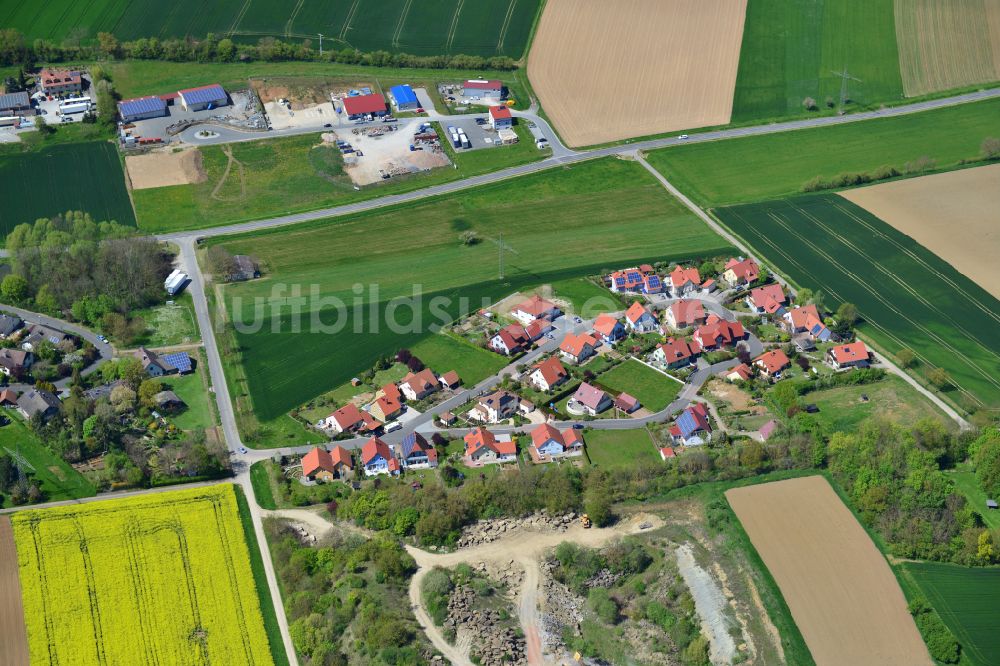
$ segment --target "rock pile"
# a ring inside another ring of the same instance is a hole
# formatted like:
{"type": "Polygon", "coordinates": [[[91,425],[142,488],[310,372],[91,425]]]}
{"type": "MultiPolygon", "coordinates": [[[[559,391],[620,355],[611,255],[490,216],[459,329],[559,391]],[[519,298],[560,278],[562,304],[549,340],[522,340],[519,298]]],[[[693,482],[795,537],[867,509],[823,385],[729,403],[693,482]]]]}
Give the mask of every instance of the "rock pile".
{"type": "Polygon", "coordinates": [[[456,544],[459,548],[491,543],[511,532],[522,529],[566,531],[578,518],[577,514],[573,512],[559,515],[550,515],[545,509],[523,518],[509,518],[479,521],[471,526],[466,527],[456,544]]]}
{"type": "Polygon", "coordinates": [[[478,662],[483,666],[519,665],[527,663],[525,642],[512,627],[501,625],[500,611],[493,609],[478,610],[474,608],[477,596],[471,587],[462,585],[455,588],[449,599],[448,608],[448,615],[444,623],[445,628],[463,629],[475,636],[472,650],[479,658],[478,662]]]}
{"type": "Polygon", "coordinates": [[[524,577],[524,569],[512,559],[505,562],[492,563],[488,566],[486,563],[481,563],[475,566],[478,570],[499,583],[501,587],[505,589],[511,598],[516,597],[517,591],[520,587],[524,577]]]}
{"type": "Polygon", "coordinates": [[[541,623],[550,643],[549,647],[557,651],[567,648],[561,640],[564,628],[569,627],[577,637],[582,634],[580,624],[583,619],[583,601],[568,588],[553,578],[552,571],[557,565],[554,560],[543,560],[541,564],[541,581],[542,595],[545,600],[544,611],[541,616],[541,623]]]}
{"type": "Polygon", "coordinates": [[[613,587],[624,577],[624,573],[613,573],[608,568],[602,569],[584,583],[588,589],[599,588],[609,588],[613,587]]]}

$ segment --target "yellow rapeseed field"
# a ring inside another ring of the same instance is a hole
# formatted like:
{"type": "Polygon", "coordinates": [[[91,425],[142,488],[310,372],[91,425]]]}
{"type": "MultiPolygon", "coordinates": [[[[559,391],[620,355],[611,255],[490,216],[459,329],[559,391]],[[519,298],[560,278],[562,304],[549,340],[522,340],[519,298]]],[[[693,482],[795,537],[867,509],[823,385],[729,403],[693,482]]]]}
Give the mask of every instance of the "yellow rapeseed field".
{"type": "Polygon", "coordinates": [[[72,506],[19,512],[13,518],[31,663],[83,666],[94,664],[272,664],[233,486],[223,485],[72,506]]]}

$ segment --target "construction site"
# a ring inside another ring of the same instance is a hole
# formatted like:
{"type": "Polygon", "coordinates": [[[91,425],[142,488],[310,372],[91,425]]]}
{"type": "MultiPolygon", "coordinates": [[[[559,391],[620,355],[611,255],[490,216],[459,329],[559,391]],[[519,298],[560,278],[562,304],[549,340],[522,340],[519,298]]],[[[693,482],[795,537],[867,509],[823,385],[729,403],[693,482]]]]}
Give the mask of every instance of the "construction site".
{"type": "Polygon", "coordinates": [[[451,161],[442,148],[436,130],[428,123],[385,125],[339,129],[322,135],[323,140],[328,143],[336,143],[344,158],[344,169],[356,186],[363,186],[393,178],[449,165],[451,161]]]}

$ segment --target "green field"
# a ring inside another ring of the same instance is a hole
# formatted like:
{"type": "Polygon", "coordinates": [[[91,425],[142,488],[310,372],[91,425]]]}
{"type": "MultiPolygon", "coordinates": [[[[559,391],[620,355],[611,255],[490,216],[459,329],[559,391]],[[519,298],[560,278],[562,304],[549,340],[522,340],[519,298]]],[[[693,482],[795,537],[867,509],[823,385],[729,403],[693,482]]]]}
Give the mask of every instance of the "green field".
{"type": "Polygon", "coordinates": [[[136,225],[125,184],[122,168],[114,145],[109,142],[89,142],[47,146],[36,151],[18,154],[7,152],[0,153],[0,198],[4,202],[0,209],[0,235],[5,236],[16,224],[33,222],[39,218],[51,216],[71,210],[82,210],[91,214],[95,221],[113,220],[125,225],[136,225]]]}
{"type": "Polygon", "coordinates": [[[882,418],[898,423],[913,423],[924,417],[936,416],[949,425],[953,422],[946,418],[934,404],[901,378],[891,375],[876,383],[853,386],[845,386],[808,393],[803,399],[807,403],[817,404],[820,411],[814,415],[828,432],[853,432],[864,421],[874,418],[882,418]],[[861,395],[868,395],[868,402],[861,402],[861,395]]]}
{"type": "Polygon", "coordinates": [[[723,223],[759,251],[763,257],[800,286],[822,290],[828,296],[826,305],[833,307],[844,301],[856,304],[863,320],[858,329],[892,355],[904,346],[916,351],[922,372],[937,366],[946,369],[958,391],[949,391],[967,408],[1000,406],[1000,341],[994,333],[1000,323],[1000,302],[938,257],[868,212],[832,193],[717,209],[716,214],[723,223]]]}
{"type": "Polygon", "coordinates": [[[509,360],[495,353],[472,345],[451,335],[429,335],[410,348],[413,354],[439,374],[454,370],[458,373],[466,387],[471,387],[488,377],[493,375],[508,364],[509,360]]]}
{"type": "MultiPolygon", "coordinates": [[[[96,494],[96,488],[92,483],[70,465],[54,454],[40,442],[13,410],[9,410],[4,413],[12,420],[7,425],[0,427],[0,453],[11,456],[16,462],[20,462],[25,473],[33,475],[40,483],[46,501],[54,501],[89,497],[96,494]]],[[[2,506],[6,508],[12,506],[9,496],[3,496],[2,506]]]]}
{"type": "Polygon", "coordinates": [[[617,467],[638,467],[662,464],[661,458],[646,428],[625,430],[587,430],[584,434],[587,455],[593,465],[609,469],[617,467]]]}
{"type": "Polygon", "coordinates": [[[1000,511],[987,509],[985,503],[988,498],[980,486],[973,468],[970,463],[961,463],[951,470],[947,471],[957,490],[965,496],[972,509],[981,514],[988,528],[995,530],[1000,530],[1000,511]]]}
{"type": "Polygon", "coordinates": [[[625,392],[638,399],[644,408],[656,412],[664,408],[675,398],[682,388],[682,384],[670,378],[634,359],[630,359],[616,366],[600,376],[598,380],[601,385],[615,394],[625,392]]]}
{"type": "Polygon", "coordinates": [[[1000,100],[990,100],[892,118],[878,119],[833,126],[662,149],[649,153],[648,160],[681,190],[706,207],[748,202],[799,193],[804,183],[816,176],[830,178],[846,172],[866,172],[887,164],[901,170],[904,164],[925,155],[935,159],[939,169],[955,166],[960,160],[978,157],[983,138],[1000,136],[997,118],[1000,113],[1000,100]]]}
{"type": "Polygon", "coordinates": [[[962,654],[976,664],[987,666],[997,663],[997,657],[1000,653],[1000,632],[996,628],[1000,622],[1000,606],[996,603],[1000,596],[1000,568],[968,568],[955,565],[926,562],[906,562],[901,565],[904,571],[917,585],[962,646],[962,654]]]}
{"type": "Polygon", "coordinates": [[[810,96],[824,110],[828,96],[839,104],[842,79],[835,74],[846,69],[855,80],[848,80],[848,98],[860,105],[899,99],[903,93],[896,41],[893,0],[822,0],[807,2],[789,2],[785,0],[752,0],[748,3],[738,71],[732,117],[733,122],[793,115],[804,112],[802,101],[810,96]]]}
{"type": "Polygon", "coordinates": [[[384,50],[419,55],[461,54],[486,56],[505,55],[520,59],[525,49],[541,0],[518,0],[466,3],[461,0],[351,0],[305,3],[300,0],[221,0],[207,4],[191,0],[163,3],[152,0],[100,0],[84,3],[67,0],[52,0],[38,4],[1,0],[0,5],[0,25],[19,29],[30,41],[37,38],[55,41],[94,39],[98,32],[111,32],[121,39],[188,37],[202,38],[209,33],[251,43],[266,35],[297,42],[309,38],[318,46],[317,33],[324,33],[324,49],[355,48],[364,51],[384,50]]]}
{"type": "Polygon", "coordinates": [[[130,316],[141,316],[148,325],[145,334],[135,343],[150,347],[162,347],[197,342],[200,338],[195,321],[191,296],[185,293],[175,300],[172,305],[164,304],[130,312],[130,316]]]}
{"type": "Polygon", "coordinates": [[[354,376],[382,355],[413,346],[426,336],[432,324],[445,322],[518,290],[636,262],[718,255],[727,251],[725,242],[664,191],[646,171],[634,163],[608,159],[485,186],[469,191],[364,214],[217,240],[233,252],[257,255],[268,269],[265,279],[224,287],[227,310],[236,320],[239,347],[256,413],[267,421],[354,376]],[[411,296],[417,286],[422,297],[418,305],[394,309],[394,328],[384,316],[392,298],[411,296]],[[294,316],[285,299],[297,288],[306,301],[301,307],[306,317],[294,316]],[[504,280],[498,280],[498,235],[504,233],[504,280]],[[459,242],[461,232],[477,231],[482,241],[470,247],[459,242]],[[255,317],[255,302],[263,307],[264,319],[255,317]],[[292,322],[304,320],[298,333],[292,333],[292,322]]]}
{"type": "Polygon", "coordinates": [[[196,357],[197,369],[192,373],[185,375],[173,375],[166,378],[162,381],[169,389],[174,391],[185,403],[187,407],[171,419],[178,427],[184,430],[205,429],[213,427],[217,421],[213,409],[206,379],[207,366],[200,354],[196,357]]]}

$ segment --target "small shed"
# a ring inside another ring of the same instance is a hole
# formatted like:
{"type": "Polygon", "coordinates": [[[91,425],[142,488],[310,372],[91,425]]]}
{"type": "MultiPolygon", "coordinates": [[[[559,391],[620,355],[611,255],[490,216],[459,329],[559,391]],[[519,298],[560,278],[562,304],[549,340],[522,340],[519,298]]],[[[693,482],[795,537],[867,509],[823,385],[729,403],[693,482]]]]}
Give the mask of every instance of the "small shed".
{"type": "Polygon", "coordinates": [[[996,510],[998,507],[998,503],[996,500],[992,499],[987,499],[986,501],[986,505],[988,509],[991,509],[996,510]]]}
{"type": "Polygon", "coordinates": [[[177,394],[170,390],[166,390],[158,393],[154,396],[154,401],[158,408],[165,411],[173,411],[181,409],[185,407],[185,403],[177,394]]]}

